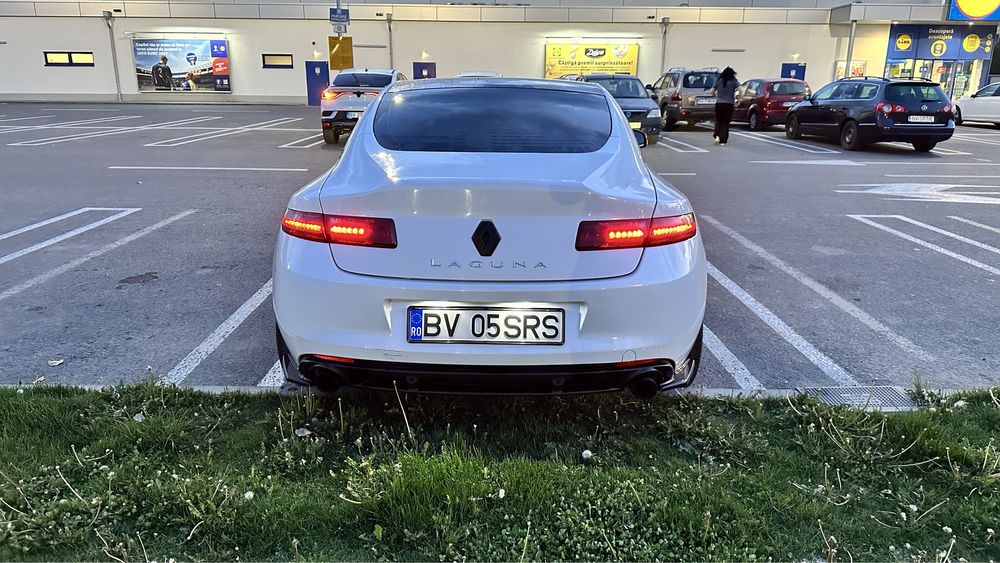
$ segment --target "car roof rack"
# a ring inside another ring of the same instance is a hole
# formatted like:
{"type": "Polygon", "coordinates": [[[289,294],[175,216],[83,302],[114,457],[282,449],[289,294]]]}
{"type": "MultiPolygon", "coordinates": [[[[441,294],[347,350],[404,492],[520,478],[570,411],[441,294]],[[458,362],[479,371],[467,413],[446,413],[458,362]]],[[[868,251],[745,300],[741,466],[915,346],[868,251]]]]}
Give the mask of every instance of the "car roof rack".
{"type": "Polygon", "coordinates": [[[887,82],[892,81],[886,77],[876,76],[853,76],[849,77],[845,77],[840,80],[877,80],[887,82]]]}
{"type": "Polygon", "coordinates": [[[684,67],[671,67],[666,70],[666,72],[682,71],[687,69],[684,67]]]}
{"type": "Polygon", "coordinates": [[[711,66],[709,67],[704,67],[700,70],[713,71],[718,71],[720,70],[719,67],[711,66]]]}

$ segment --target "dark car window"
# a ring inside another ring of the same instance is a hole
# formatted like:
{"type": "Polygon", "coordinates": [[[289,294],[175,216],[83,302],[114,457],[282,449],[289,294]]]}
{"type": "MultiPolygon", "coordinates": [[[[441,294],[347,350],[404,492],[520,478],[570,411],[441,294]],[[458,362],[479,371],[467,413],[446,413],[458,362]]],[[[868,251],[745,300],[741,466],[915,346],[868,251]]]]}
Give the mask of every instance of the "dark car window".
{"type": "Polygon", "coordinates": [[[869,100],[874,99],[879,89],[877,85],[873,84],[866,84],[861,85],[858,90],[856,94],[856,98],[861,99],[869,100]]]}
{"type": "Polygon", "coordinates": [[[596,151],[607,142],[611,134],[612,116],[606,97],[599,94],[536,88],[470,87],[466,88],[428,89],[395,92],[385,95],[376,111],[373,124],[375,136],[379,144],[391,150],[410,151],[531,153],[579,153],[596,151]]]}
{"type": "Polygon", "coordinates": [[[825,86],[818,91],[814,96],[814,100],[827,100],[831,98],[833,94],[835,89],[841,84],[838,83],[832,83],[825,86]]]}
{"type": "Polygon", "coordinates": [[[976,93],[976,96],[979,97],[1000,96],[1000,83],[995,83],[986,86],[976,93]]]}
{"type": "Polygon", "coordinates": [[[712,72],[693,72],[685,75],[683,81],[683,88],[696,88],[709,89],[713,87],[718,77],[718,73],[712,72]]]}
{"type": "Polygon", "coordinates": [[[361,73],[345,73],[341,72],[335,76],[332,86],[339,87],[373,87],[382,88],[391,84],[392,76],[387,74],[361,73]]]}
{"type": "Polygon", "coordinates": [[[614,98],[644,98],[648,97],[643,85],[639,79],[634,77],[618,76],[611,76],[607,77],[591,77],[586,80],[603,86],[614,98]]]}
{"type": "Polygon", "coordinates": [[[839,84],[829,99],[853,99],[857,90],[859,85],[856,83],[849,83],[845,82],[839,84]]]}
{"type": "Polygon", "coordinates": [[[803,95],[807,93],[807,89],[805,84],[800,82],[772,82],[769,87],[770,93],[776,95],[803,95]]]}
{"type": "Polygon", "coordinates": [[[902,103],[942,102],[947,100],[947,96],[939,85],[935,84],[891,84],[886,87],[886,99],[890,101],[902,103]]]}

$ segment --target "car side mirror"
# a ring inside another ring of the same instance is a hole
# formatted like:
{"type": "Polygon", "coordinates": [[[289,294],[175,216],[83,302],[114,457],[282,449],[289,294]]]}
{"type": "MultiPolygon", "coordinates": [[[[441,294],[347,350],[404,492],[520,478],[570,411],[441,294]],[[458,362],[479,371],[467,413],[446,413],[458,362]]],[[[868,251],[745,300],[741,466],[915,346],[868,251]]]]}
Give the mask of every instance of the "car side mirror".
{"type": "Polygon", "coordinates": [[[652,90],[654,89],[652,85],[650,84],[645,84],[645,89],[648,90],[652,90]]]}
{"type": "Polygon", "coordinates": [[[641,148],[645,148],[648,144],[648,139],[645,133],[641,131],[637,130],[633,130],[634,135],[638,145],[641,148]]]}

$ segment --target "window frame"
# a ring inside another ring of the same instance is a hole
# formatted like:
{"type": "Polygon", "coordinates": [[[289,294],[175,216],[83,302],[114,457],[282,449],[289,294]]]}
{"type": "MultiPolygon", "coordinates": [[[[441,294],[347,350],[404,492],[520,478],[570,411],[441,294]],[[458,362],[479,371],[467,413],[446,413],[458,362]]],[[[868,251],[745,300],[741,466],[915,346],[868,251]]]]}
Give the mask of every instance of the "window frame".
{"type": "Polygon", "coordinates": [[[43,52],[44,67],[94,67],[96,62],[93,51],[47,50],[43,52]],[[50,62],[49,55],[65,55],[68,62],[50,62]],[[74,55],[84,55],[89,56],[89,62],[74,62],[74,55]]]}
{"type": "Polygon", "coordinates": [[[287,54],[283,53],[261,53],[262,68],[267,69],[294,69],[294,55],[290,53],[287,54]],[[269,63],[268,61],[268,57],[287,57],[289,61],[289,64],[269,63]]]}
{"type": "Polygon", "coordinates": [[[975,93],[974,97],[991,97],[1000,96],[1000,82],[988,84],[975,93]],[[984,94],[984,92],[991,88],[993,88],[992,92],[988,94],[984,94]]]}

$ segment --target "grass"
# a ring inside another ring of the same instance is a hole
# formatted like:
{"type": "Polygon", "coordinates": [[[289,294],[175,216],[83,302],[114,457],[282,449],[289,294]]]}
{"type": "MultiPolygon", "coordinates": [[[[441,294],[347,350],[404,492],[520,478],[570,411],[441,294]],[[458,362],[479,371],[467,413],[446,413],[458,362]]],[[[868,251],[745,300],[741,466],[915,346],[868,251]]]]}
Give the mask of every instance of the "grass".
{"type": "Polygon", "coordinates": [[[209,394],[142,384],[97,392],[66,388],[0,389],[0,560],[461,560],[884,560],[907,561],[1000,559],[1000,443],[1000,402],[989,391],[944,398],[921,392],[922,410],[889,416],[821,405],[807,398],[761,401],[672,397],[636,404],[627,395],[561,399],[476,399],[360,394],[340,401],[243,394],[209,394]]]}

